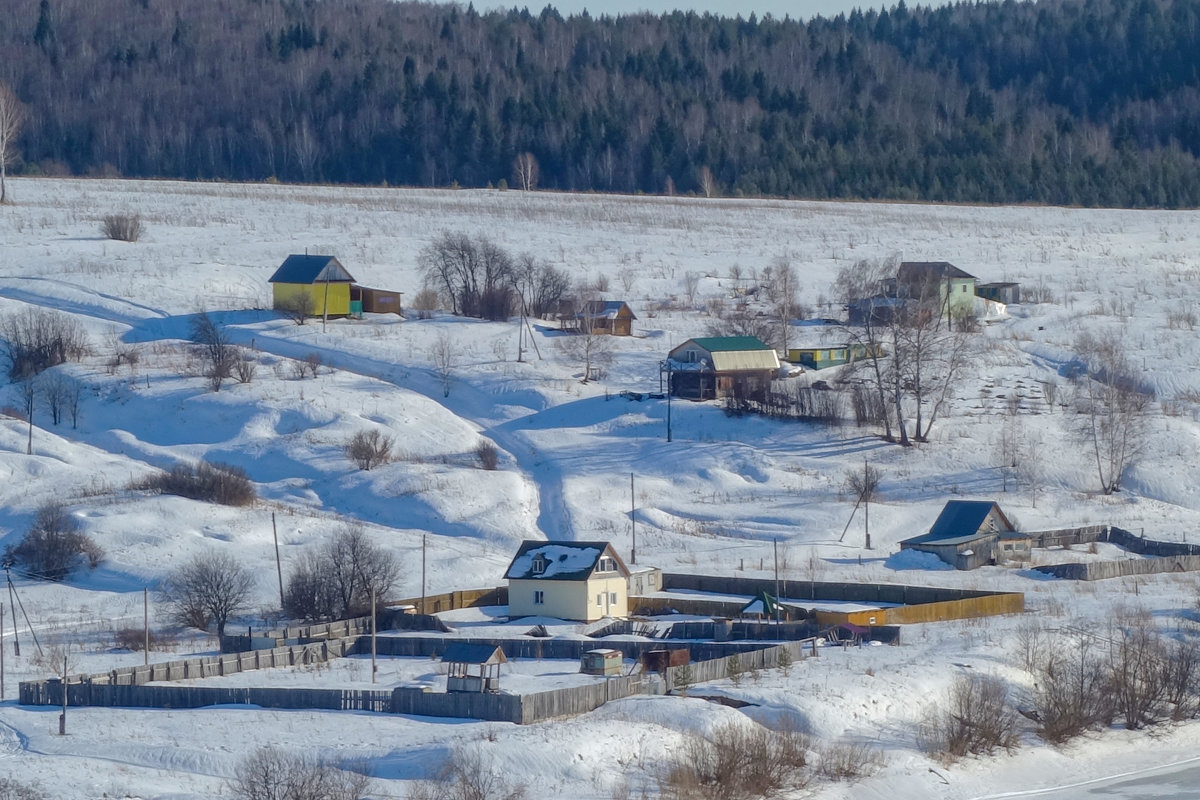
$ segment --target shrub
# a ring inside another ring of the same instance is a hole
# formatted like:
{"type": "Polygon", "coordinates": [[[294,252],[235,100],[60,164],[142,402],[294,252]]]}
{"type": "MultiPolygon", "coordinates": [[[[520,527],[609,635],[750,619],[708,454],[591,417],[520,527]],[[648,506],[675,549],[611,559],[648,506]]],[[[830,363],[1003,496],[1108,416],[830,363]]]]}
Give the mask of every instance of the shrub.
{"type": "Polygon", "coordinates": [[[496,469],[498,465],[498,451],[495,445],[491,441],[483,440],[475,447],[475,454],[482,469],[492,471],[496,469]]]}
{"type": "Polygon", "coordinates": [[[759,726],[729,725],[715,730],[711,741],[694,734],[689,737],[658,778],[659,796],[668,800],[746,800],[770,797],[803,787],[809,781],[808,762],[809,743],[807,737],[790,730],[768,730],[759,726]]]}
{"type": "Polygon", "coordinates": [[[133,487],[204,501],[233,506],[248,506],[256,500],[256,490],[245,471],[238,467],[218,462],[201,461],[196,464],[178,464],[169,471],[155,475],[133,487]]]}
{"type": "Polygon", "coordinates": [[[314,297],[307,292],[303,292],[283,300],[276,305],[276,309],[282,316],[293,321],[297,325],[304,325],[308,319],[315,315],[317,305],[314,297]]]}
{"type": "Polygon", "coordinates": [[[864,742],[842,741],[829,744],[820,751],[819,760],[819,772],[822,777],[833,781],[852,780],[873,775],[883,764],[883,755],[879,750],[864,742]]]}
{"type": "Polygon", "coordinates": [[[408,800],[523,800],[527,795],[526,787],[522,784],[513,782],[495,767],[491,759],[477,747],[471,749],[457,748],[434,777],[415,783],[407,794],[408,800]]]}
{"type": "Polygon", "coordinates": [[[429,288],[424,288],[417,292],[412,302],[412,307],[418,314],[418,319],[428,319],[432,318],[433,313],[438,307],[439,302],[437,292],[429,288]]]}
{"type": "Polygon", "coordinates": [[[93,570],[103,561],[103,551],[93,540],[79,530],[79,523],[61,503],[51,502],[39,508],[33,526],[11,554],[31,577],[60,582],[82,564],[93,570]]]}
{"type": "Polygon", "coordinates": [[[145,228],[139,214],[109,214],[104,217],[102,223],[102,232],[108,239],[129,242],[136,242],[145,234],[145,228]]]}
{"type": "Polygon", "coordinates": [[[923,725],[919,743],[926,752],[951,760],[968,755],[988,755],[1000,748],[1011,750],[1018,745],[1019,739],[1016,728],[1016,715],[1008,701],[1008,688],[1003,681],[993,676],[973,674],[959,677],[950,690],[947,703],[930,711],[923,725]]]}
{"type": "Polygon", "coordinates": [[[383,434],[376,430],[358,431],[344,448],[347,457],[356,464],[359,469],[368,471],[391,460],[391,453],[393,442],[391,437],[383,434]]]}
{"type": "MultiPolygon", "coordinates": [[[[146,631],[141,628],[122,628],[114,632],[114,645],[116,649],[136,652],[144,650],[146,645],[146,631]]],[[[161,644],[160,637],[150,630],[149,645],[151,650],[159,649],[161,644]]]]}
{"type": "Polygon", "coordinates": [[[744,670],[739,653],[734,653],[726,658],[726,677],[732,682],[734,686],[739,686],[744,670]]]}
{"type": "Polygon", "coordinates": [[[30,307],[18,312],[11,313],[0,318],[0,350],[8,363],[8,375],[13,381],[28,378],[54,366],[82,358],[88,352],[88,339],[83,327],[73,318],[59,312],[30,307]]]}
{"type": "Polygon", "coordinates": [[[10,778],[0,778],[0,800],[46,800],[46,794],[37,786],[20,783],[10,778]]]}
{"type": "Polygon", "coordinates": [[[239,764],[229,788],[233,796],[239,800],[361,800],[370,790],[370,777],[358,772],[341,769],[327,762],[288,753],[264,746],[239,764]]]}

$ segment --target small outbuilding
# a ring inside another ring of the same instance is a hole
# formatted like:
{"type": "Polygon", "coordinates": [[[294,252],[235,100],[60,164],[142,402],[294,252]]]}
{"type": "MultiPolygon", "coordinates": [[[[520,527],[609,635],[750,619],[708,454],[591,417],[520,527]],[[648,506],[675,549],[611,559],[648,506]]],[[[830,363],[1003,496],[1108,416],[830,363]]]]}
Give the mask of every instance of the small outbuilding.
{"type": "Polygon", "coordinates": [[[1029,562],[1032,538],[1017,531],[994,501],[948,501],[928,533],[901,541],[900,548],[932,553],[958,570],[968,570],[987,565],[1029,562]]]}
{"type": "Polygon", "coordinates": [[[364,312],[369,313],[392,313],[402,315],[402,306],[401,302],[402,292],[369,288],[353,283],[350,287],[350,295],[351,313],[356,315],[364,312]]]}
{"type": "Polygon", "coordinates": [[[976,284],[975,291],[976,295],[984,299],[1009,305],[1020,303],[1020,284],[1013,282],[993,282],[993,283],[976,284]]]}
{"type": "Polygon", "coordinates": [[[623,653],[619,650],[604,648],[600,648],[587,651],[582,655],[581,660],[580,672],[584,674],[607,676],[620,676],[623,666],[623,653]]]}
{"type": "Polygon", "coordinates": [[[448,647],[442,657],[442,662],[448,665],[447,682],[447,692],[465,692],[478,693],[499,691],[500,665],[508,662],[501,647],[488,644],[480,644],[461,642],[455,642],[448,647]]]}
{"type": "Polygon", "coordinates": [[[273,288],[273,309],[290,312],[298,311],[311,316],[348,316],[351,312],[351,285],[355,280],[335,257],[327,255],[294,255],[289,255],[269,280],[273,288]]]}

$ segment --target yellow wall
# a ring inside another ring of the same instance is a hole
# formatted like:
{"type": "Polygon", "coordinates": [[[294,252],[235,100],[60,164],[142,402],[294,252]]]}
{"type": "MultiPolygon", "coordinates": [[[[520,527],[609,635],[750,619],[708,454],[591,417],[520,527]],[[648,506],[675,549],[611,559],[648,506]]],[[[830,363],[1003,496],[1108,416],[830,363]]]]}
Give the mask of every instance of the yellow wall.
{"type": "Polygon", "coordinates": [[[344,316],[350,313],[350,283],[335,283],[297,284],[273,283],[273,308],[278,309],[287,305],[298,295],[308,295],[312,297],[313,315],[319,317],[325,314],[326,287],[328,291],[328,315],[344,316]]]}
{"type": "Polygon", "coordinates": [[[615,572],[610,576],[594,577],[587,581],[535,580],[509,579],[509,616],[514,617],[535,615],[593,622],[606,616],[623,617],[628,616],[627,579],[615,572]],[[615,604],[596,603],[596,594],[614,593],[618,596],[615,604]],[[534,591],[544,591],[544,603],[534,604],[534,591]]]}
{"type": "Polygon", "coordinates": [[[1022,613],[1024,609],[1024,595],[1020,593],[1005,593],[961,600],[919,604],[866,611],[848,612],[816,611],[817,624],[821,627],[844,623],[862,626],[907,624],[965,619],[996,615],[1022,613]]]}

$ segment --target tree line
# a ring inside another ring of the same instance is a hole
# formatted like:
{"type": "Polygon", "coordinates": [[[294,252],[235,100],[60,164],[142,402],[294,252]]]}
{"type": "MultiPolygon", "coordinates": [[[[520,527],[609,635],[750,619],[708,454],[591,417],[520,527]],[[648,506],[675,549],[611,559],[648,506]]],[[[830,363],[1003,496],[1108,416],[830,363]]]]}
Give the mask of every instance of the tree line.
{"type": "Polygon", "coordinates": [[[27,113],[15,146],[17,172],[448,186],[512,185],[578,190],[1142,206],[1200,205],[1200,0],[1040,0],[861,12],[808,21],[686,13],[564,17],[554,10],[477,13],[472,7],[368,0],[11,0],[0,6],[0,82],[10,86],[27,113]]]}

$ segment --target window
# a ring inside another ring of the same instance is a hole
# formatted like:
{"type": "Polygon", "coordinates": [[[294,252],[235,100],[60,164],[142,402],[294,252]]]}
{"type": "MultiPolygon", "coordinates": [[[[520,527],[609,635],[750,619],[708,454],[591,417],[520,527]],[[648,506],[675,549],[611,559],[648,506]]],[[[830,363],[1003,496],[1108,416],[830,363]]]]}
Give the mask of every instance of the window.
{"type": "Polygon", "coordinates": [[[534,574],[541,574],[545,572],[548,562],[544,555],[538,554],[540,555],[535,556],[532,562],[532,570],[534,574]]]}
{"type": "Polygon", "coordinates": [[[966,292],[968,287],[967,286],[966,284],[963,284],[961,288],[962,292],[964,293],[966,292]]]}
{"type": "Polygon", "coordinates": [[[610,605],[616,605],[618,601],[617,600],[617,593],[609,593],[609,601],[610,605]]]}
{"type": "Polygon", "coordinates": [[[615,559],[610,557],[601,557],[598,562],[597,571],[602,572],[615,572],[617,569],[615,559]]]}
{"type": "Polygon", "coordinates": [[[536,590],[533,594],[533,601],[535,605],[540,605],[544,604],[544,591],[540,590],[536,590]]]}

